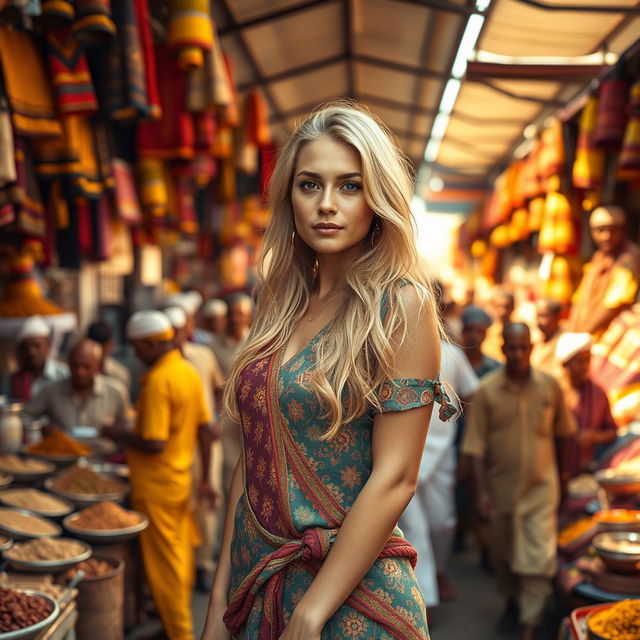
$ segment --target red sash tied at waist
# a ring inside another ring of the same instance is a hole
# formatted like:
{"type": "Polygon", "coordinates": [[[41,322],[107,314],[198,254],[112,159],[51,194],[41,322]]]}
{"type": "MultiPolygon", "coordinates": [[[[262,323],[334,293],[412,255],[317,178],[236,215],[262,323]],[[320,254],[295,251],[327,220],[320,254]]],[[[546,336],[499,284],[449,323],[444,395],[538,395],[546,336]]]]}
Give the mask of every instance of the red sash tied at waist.
{"type": "MultiPolygon", "coordinates": [[[[232,636],[239,633],[251,610],[258,591],[264,586],[263,603],[263,620],[259,637],[255,640],[277,640],[284,629],[284,622],[282,618],[282,595],[284,579],[284,569],[293,562],[300,560],[304,562],[316,561],[321,562],[327,555],[339,529],[325,529],[318,527],[313,527],[304,530],[300,539],[288,541],[261,559],[239,587],[231,594],[229,606],[224,616],[224,621],[232,636]]],[[[402,537],[391,536],[377,558],[405,557],[415,567],[417,560],[417,553],[413,546],[402,537]]]]}

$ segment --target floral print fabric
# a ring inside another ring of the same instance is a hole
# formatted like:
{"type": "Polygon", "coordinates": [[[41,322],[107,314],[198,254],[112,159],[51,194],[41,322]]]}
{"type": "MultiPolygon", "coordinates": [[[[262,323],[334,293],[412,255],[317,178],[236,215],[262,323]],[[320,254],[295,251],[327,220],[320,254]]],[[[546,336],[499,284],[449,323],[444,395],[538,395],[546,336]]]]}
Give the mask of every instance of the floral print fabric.
{"type": "MultiPolygon", "coordinates": [[[[371,442],[374,410],[345,425],[334,439],[327,441],[320,439],[328,427],[328,420],[319,418],[323,412],[309,384],[310,374],[315,362],[315,350],[322,331],[302,351],[285,363],[281,363],[282,353],[249,365],[241,375],[238,391],[238,402],[243,428],[245,476],[245,490],[236,510],[234,536],[231,552],[231,605],[225,621],[235,620],[235,638],[250,640],[278,637],[278,628],[286,623],[318,571],[344,517],[366,483],[371,471],[371,442]],[[311,531],[322,532],[321,551],[304,542],[311,531]],[[277,437],[269,437],[270,430],[280,433],[281,442],[277,437]],[[274,594],[277,590],[279,605],[274,608],[274,594]]],[[[327,622],[321,636],[322,640],[424,640],[429,638],[424,600],[412,568],[411,548],[396,527],[388,553],[391,557],[379,557],[352,596],[327,622]]],[[[400,379],[383,384],[379,394],[383,412],[405,410],[428,404],[436,398],[446,409],[448,400],[438,383],[430,380],[400,379]]]]}

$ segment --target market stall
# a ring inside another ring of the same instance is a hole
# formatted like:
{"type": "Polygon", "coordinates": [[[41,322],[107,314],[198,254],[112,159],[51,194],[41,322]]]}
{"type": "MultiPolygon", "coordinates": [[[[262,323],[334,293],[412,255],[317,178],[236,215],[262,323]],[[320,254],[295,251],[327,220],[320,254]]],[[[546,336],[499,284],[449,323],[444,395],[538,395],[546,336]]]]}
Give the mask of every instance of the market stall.
{"type": "Polygon", "coordinates": [[[131,629],[144,619],[143,578],[136,537],[149,525],[145,515],[126,509],[128,490],[126,465],[109,463],[96,452],[113,453],[109,443],[95,437],[77,438],[55,431],[39,441],[25,446],[17,453],[0,453],[0,476],[3,486],[0,492],[0,542],[5,573],[0,578],[2,584],[14,591],[1,593],[8,597],[23,597],[15,594],[26,593],[34,604],[39,606],[43,616],[27,616],[9,623],[17,628],[33,626],[39,640],[62,640],[68,637],[122,640],[126,629],[131,629]]]}

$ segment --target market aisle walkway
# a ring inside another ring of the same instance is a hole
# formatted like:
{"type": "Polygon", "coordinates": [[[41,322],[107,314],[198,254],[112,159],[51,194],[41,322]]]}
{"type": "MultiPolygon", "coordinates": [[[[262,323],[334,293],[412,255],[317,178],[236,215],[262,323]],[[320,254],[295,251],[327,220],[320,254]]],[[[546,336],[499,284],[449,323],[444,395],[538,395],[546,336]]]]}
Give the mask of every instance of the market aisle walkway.
{"type": "MultiPolygon", "coordinates": [[[[494,630],[502,609],[502,602],[496,591],[493,579],[480,568],[475,551],[453,555],[451,561],[450,576],[455,586],[457,594],[456,600],[442,605],[434,612],[431,633],[431,640],[498,640],[494,630]]],[[[207,597],[200,594],[194,594],[193,607],[195,629],[199,632],[203,627],[207,603],[207,597]]],[[[550,620],[547,627],[539,632],[539,640],[556,640],[556,624],[550,620]]],[[[500,640],[517,640],[517,634],[510,638],[500,638],[500,640]]]]}

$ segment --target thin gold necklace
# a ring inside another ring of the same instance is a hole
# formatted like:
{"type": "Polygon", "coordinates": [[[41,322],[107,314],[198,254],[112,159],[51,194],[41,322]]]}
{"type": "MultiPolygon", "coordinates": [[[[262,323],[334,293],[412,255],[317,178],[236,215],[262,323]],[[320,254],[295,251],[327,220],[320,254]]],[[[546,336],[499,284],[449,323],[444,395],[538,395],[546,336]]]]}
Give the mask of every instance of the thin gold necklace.
{"type": "MultiPolygon", "coordinates": [[[[341,288],[337,289],[332,292],[328,294],[323,298],[323,302],[325,302],[334,296],[342,291],[346,291],[346,286],[341,288]]],[[[322,307],[316,314],[312,315],[306,315],[307,321],[311,322],[315,319],[321,314],[325,307],[322,307]]]]}

